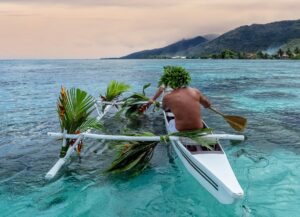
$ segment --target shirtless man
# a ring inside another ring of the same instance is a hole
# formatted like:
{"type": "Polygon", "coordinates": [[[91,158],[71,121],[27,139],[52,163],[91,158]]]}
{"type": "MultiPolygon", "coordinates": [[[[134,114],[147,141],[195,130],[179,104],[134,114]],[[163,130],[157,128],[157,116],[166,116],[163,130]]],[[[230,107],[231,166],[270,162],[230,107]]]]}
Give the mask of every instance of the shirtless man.
{"type": "Polygon", "coordinates": [[[170,93],[164,96],[163,101],[163,110],[171,110],[175,117],[176,130],[181,131],[194,130],[203,128],[200,104],[201,104],[206,108],[210,107],[210,102],[202,95],[200,91],[194,88],[186,87],[182,87],[174,90],[170,93]]]}
{"type": "Polygon", "coordinates": [[[163,101],[163,110],[171,110],[175,117],[175,121],[176,129],[179,131],[194,130],[203,128],[202,118],[201,113],[201,108],[200,104],[206,108],[210,108],[211,104],[209,100],[205,98],[201,92],[195,88],[187,87],[191,79],[188,72],[184,69],[180,67],[172,66],[168,66],[164,68],[164,73],[161,78],[159,84],[161,85],[159,89],[152,99],[148,100],[148,106],[154,102],[161,94],[164,90],[166,86],[170,86],[173,90],[169,93],[164,96],[163,101]]]}

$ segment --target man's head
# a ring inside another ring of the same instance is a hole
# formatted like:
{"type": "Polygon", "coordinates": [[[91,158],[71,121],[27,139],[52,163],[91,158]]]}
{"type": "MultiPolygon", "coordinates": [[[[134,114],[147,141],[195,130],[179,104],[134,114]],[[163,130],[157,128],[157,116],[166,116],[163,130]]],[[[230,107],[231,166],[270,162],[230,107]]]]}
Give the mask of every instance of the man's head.
{"type": "Polygon", "coordinates": [[[174,89],[175,89],[188,86],[191,80],[191,78],[188,71],[187,71],[183,68],[179,66],[165,66],[164,68],[164,72],[159,81],[159,86],[162,85],[168,86],[174,89]]]}

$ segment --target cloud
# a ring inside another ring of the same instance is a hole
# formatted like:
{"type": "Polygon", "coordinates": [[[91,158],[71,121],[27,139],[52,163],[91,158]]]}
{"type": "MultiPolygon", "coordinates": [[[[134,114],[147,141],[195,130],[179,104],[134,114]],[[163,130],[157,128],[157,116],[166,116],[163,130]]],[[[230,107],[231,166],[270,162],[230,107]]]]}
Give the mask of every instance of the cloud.
{"type": "Polygon", "coordinates": [[[299,19],[300,2],[292,0],[267,0],[263,2],[259,0],[247,0],[243,1],[233,0],[185,0],[156,0],[152,1],[140,0],[119,1],[115,0],[58,0],[0,0],[0,29],[5,30],[0,33],[0,58],[94,58],[110,56],[121,56],[138,50],[157,48],[182,39],[212,33],[223,33],[239,26],[255,23],[266,23],[280,20],[293,19],[299,19]]]}
{"type": "Polygon", "coordinates": [[[279,11],[277,10],[284,11],[288,10],[291,11],[298,10],[299,13],[300,6],[300,2],[297,0],[287,0],[285,1],[281,0],[277,0],[269,1],[271,0],[263,1],[258,0],[246,1],[240,1],[230,0],[226,1],[214,0],[216,1],[212,1],[208,4],[204,3],[200,1],[199,4],[206,7],[211,9],[212,10],[219,8],[223,10],[227,10],[234,11],[237,13],[241,13],[241,11],[265,11],[267,15],[270,11],[279,11]]]}
{"type": "MultiPolygon", "coordinates": [[[[182,1],[178,0],[163,0],[165,1],[157,0],[150,0],[152,1],[146,0],[114,0],[0,0],[0,3],[7,3],[26,4],[41,5],[45,4],[52,5],[58,5],[79,6],[106,6],[127,7],[161,7],[172,6],[176,5],[181,4],[182,1]]],[[[193,1],[195,0],[191,0],[189,1],[193,1]]]]}
{"type": "Polygon", "coordinates": [[[218,8],[234,10],[261,10],[272,9],[295,10],[300,8],[300,4],[298,0],[268,0],[264,1],[258,0],[246,0],[242,1],[238,0],[209,0],[211,1],[203,0],[188,0],[184,1],[180,0],[141,0],[0,0],[0,4],[3,3],[27,4],[36,5],[56,5],[79,6],[104,6],[127,7],[168,7],[186,5],[198,5],[204,8],[214,9],[218,8]]]}

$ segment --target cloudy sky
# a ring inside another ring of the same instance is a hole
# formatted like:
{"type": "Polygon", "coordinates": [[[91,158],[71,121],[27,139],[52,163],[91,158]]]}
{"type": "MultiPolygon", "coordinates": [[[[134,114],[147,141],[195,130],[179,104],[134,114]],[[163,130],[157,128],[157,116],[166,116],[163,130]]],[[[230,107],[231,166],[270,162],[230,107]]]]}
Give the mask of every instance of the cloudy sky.
{"type": "Polygon", "coordinates": [[[300,19],[300,0],[209,0],[98,0],[0,0],[0,59],[31,58],[84,58],[117,57],[136,51],[160,47],[184,38],[188,38],[200,35],[215,33],[220,34],[242,25],[247,25],[255,23],[265,23],[282,20],[300,19]]]}

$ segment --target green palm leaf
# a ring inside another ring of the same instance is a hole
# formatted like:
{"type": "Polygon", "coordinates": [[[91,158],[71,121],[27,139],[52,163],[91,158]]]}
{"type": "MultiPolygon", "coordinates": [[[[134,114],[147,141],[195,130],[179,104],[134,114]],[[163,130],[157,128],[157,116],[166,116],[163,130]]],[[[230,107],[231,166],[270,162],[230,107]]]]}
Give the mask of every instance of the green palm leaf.
{"type": "MultiPolygon", "coordinates": [[[[112,173],[122,173],[126,172],[133,173],[137,175],[141,173],[148,165],[153,155],[154,150],[157,146],[158,142],[149,141],[151,142],[143,141],[138,142],[131,142],[126,144],[116,145],[115,148],[117,154],[115,159],[112,163],[110,167],[105,172],[112,173]]],[[[198,130],[178,132],[166,135],[161,136],[161,140],[164,142],[168,141],[168,136],[176,136],[180,137],[184,139],[187,138],[198,144],[200,144],[208,149],[213,150],[213,145],[217,143],[216,139],[209,139],[203,138],[203,136],[211,133],[213,129],[207,128],[198,130]]],[[[154,136],[153,133],[146,132],[141,134],[126,134],[132,136],[154,136]]]]}
{"type": "Polygon", "coordinates": [[[98,130],[102,129],[103,126],[102,125],[96,118],[88,118],[85,122],[81,123],[83,124],[79,126],[78,129],[78,130],[82,132],[86,131],[90,129],[98,129],[98,130]]]}
{"type": "MultiPolygon", "coordinates": [[[[101,129],[101,124],[94,118],[89,117],[94,110],[96,108],[94,107],[95,99],[90,95],[86,92],[79,89],[72,88],[72,89],[66,91],[62,87],[60,96],[58,102],[57,110],[59,117],[62,132],[65,128],[69,134],[74,134],[91,129],[101,129]]],[[[65,148],[61,152],[61,157],[64,157],[66,151],[73,141],[67,138],[67,144],[65,148]]]]}
{"type": "Polygon", "coordinates": [[[66,114],[65,112],[66,119],[65,124],[65,129],[67,129],[68,133],[75,133],[82,124],[87,121],[87,120],[89,116],[94,110],[94,105],[95,101],[93,97],[87,94],[86,92],[79,89],[77,89],[73,88],[68,91],[67,92],[67,99],[65,107],[66,114]]]}
{"type": "MultiPolygon", "coordinates": [[[[126,172],[138,174],[140,173],[146,168],[150,161],[152,157],[155,148],[158,143],[159,142],[148,142],[142,141],[144,142],[131,142],[128,144],[118,145],[115,147],[117,151],[117,158],[113,161],[111,165],[105,172],[114,173],[121,173],[126,172]]],[[[155,134],[149,133],[144,133],[142,134],[131,134],[129,135],[142,136],[152,136],[155,134]]]]}
{"type": "MultiPolygon", "coordinates": [[[[144,109],[142,107],[141,102],[144,102],[149,100],[150,99],[146,96],[145,89],[146,89],[152,84],[148,83],[143,86],[142,93],[134,93],[130,96],[124,99],[123,100],[124,103],[120,112],[124,112],[125,116],[130,118],[137,117],[142,114],[144,113],[144,109]]],[[[153,104],[157,107],[157,103],[153,104]]],[[[159,107],[159,104],[158,105],[159,107]]]]}
{"type": "Polygon", "coordinates": [[[112,80],[107,87],[106,93],[105,96],[105,100],[108,101],[112,101],[116,99],[123,93],[127,91],[131,88],[131,86],[126,84],[127,83],[122,82],[118,82],[114,80],[112,80]]]}
{"type": "Polygon", "coordinates": [[[176,136],[190,139],[191,140],[192,140],[198,144],[200,144],[210,150],[213,150],[213,146],[216,144],[217,140],[215,139],[209,139],[203,138],[204,135],[211,134],[213,130],[210,128],[203,128],[205,129],[201,129],[188,131],[175,132],[168,135],[171,136],[176,136]]]}

